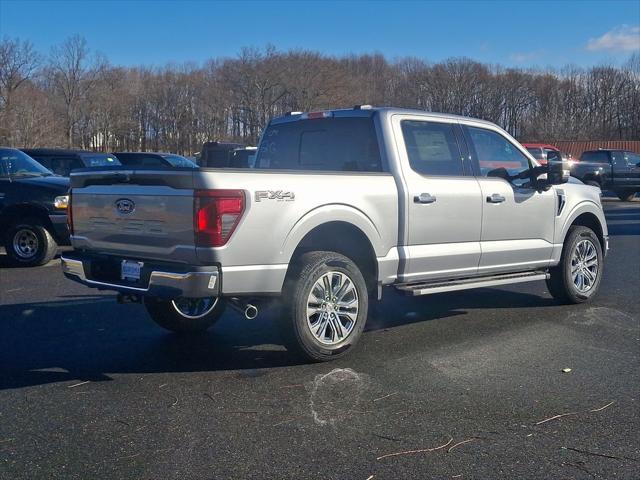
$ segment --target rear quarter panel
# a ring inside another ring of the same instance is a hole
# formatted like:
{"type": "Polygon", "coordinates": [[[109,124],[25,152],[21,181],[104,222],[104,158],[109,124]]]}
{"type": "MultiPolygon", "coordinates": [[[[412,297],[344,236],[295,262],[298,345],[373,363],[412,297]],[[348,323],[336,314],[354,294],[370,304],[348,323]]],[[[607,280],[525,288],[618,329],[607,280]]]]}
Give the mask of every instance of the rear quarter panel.
{"type": "Polygon", "coordinates": [[[226,245],[218,248],[198,248],[198,258],[204,262],[218,262],[224,266],[279,265],[287,264],[301,239],[314,228],[326,222],[344,221],[357,227],[369,238],[377,257],[386,256],[397,244],[398,220],[398,202],[395,181],[391,174],[360,174],[288,172],[252,170],[205,170],[195,175],[194,187],[198,189],[244,189],[246,197],[245,212],[241,221],[226,245]],[[284,195],[280,198],[258,198],[255,192],[287,192],[294,195],[284,195]]]}

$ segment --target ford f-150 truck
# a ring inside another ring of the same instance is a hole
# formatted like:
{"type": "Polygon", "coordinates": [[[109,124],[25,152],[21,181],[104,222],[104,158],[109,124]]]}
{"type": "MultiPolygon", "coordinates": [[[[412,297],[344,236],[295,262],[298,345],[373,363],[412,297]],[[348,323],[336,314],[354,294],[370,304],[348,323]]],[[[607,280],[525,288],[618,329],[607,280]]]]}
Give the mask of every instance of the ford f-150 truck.
{"type": "Polygon", "coordinates": [[[364,106],[351,109],[292,114],[272,120],[263,132],[254,169],[134,170],[85,171],[72,174],[70,213],[74,251],[62,257],[64,275],[92,287],[119,291],[121,300],[142,300],[153,321],[173,331],[203,331],[219,318],[226,304],[239,309],[252,319],[264,298],[281,296],[283,309],[279,322],[287,348],[317,362],[346,354],[356,343],[365,326],[369,302],[381,297],[384,286],[391,286],[411,296],[546,279],[551,295],[565,302],[585,302],[595,295],[601,281],[608,236],[598,188],[568,182],[568,169],[551,157],[547,166],[539,166],[527,151],[500,127],[485,121],[419,111],[364,106]]]}
{"type": "Polygon", "coordinates": [[[606,190],[611,190],[623,201],[631,201],[640,190],[640,155],[629,151],[601,149],[583,152],[579,161],[574,163],[571,169],[571,175],[590,185],[606,190]]]}

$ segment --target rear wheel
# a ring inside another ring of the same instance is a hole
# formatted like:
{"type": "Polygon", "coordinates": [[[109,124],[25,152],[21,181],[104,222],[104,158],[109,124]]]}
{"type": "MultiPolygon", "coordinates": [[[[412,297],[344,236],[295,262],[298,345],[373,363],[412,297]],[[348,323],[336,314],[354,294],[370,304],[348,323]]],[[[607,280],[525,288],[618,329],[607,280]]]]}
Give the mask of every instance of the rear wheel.
{"type": "Polygon", "coordinates": [[[616,191],[615,193],[621,201],[629,202],[632,201],[636,194],[636,192],[634,191],[616,191]]]}
{"type": "Polygon", "coordinates": [[[591,229],[583,226],[572,226],[569,231],[564,244],[560,263],[550,271],[550,277],[547,281],[547,287],[553,297],[564,303],[582,303],[590,300],[598,291],[601,280],[603,268],[603,256],[599,239],[591,229]]]}
{"type": "Polygon", "coordinates": [[[10,263],[16,266],[23,266],[27,267],[44,265],[53,259],[57,251],[58,246],[55,240],[39,219],[35,218],[27,218],[16,222],[10,226],[5,235],[4,244],[10,263]]]}
{"type": "Polygon", "coordinates": [[[343,255],[333,252],[311,252],[301,256],[293,272],[288,276],[284,290],[284,313],[280,321],[281,332],[288,350],[310,361],[328,361],[345,355],[358,341],[364,328],[367,316],[368,304],[368,293],[365,281],[360,271],[353,261],[343,255]]]}
{"type": "Polygon", "coordinates": [[[153,297],[144,297],[143,303],[150,317],[159,325],[168,330],[179,333],[189,333],[205,331],[217,321],[224,311],[224,302],[220,297],[200,298],[195,298],[161,299],[153,297]]]}

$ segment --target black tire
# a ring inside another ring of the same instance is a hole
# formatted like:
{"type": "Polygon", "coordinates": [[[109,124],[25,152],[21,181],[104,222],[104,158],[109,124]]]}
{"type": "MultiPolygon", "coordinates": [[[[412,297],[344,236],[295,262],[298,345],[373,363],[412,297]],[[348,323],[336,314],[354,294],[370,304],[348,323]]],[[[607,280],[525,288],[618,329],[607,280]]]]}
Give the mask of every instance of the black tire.
{"type": "Polygon", "coordinates": [[[636,192],[634,191],[617,191],[615,192],[619,199],[624,202],[631,202],[636,195],[636,192]]]}
{"type": "Polygon", "coordinates": [[[588,180],[590,181],[586,181],[585,184],[596,187],[601,189],[601,184],[598,182],[594,180],[588,180]]]}
{"type": "Polygon", "coordinates": [[[554,298],[563,303],[571,303],[573,304],[587,302],[597,293],[601,282],[604,264],[602,250],[600,242],[596,234],[590,228],[582,226],[572,226],[569,230],[564,243],[560,263],[555,267],[550,270],[550,277],[547,281],[547,286],[549,291],[554,298]],[[586,239],[594,247],[597,260],[597,271],[595,275],[595,280],[587,291],[581,291],[574,283],[572,276],[572,258],[578,244],[586,239]]]}
{"type": "Polygon", "coordinates": [[[355,346],[360,337],[365,326],[368,310],[368,292],[366,283],[359,269],[352,260],[336,252],[318,251],[304,254],[297,261],[286,279],[283,291],[283,310],[279,323],[280,330],[287,350],[308,361],[319,362],[332,360],[345,355],[355,346]],[[322,281],[324,275],[335,271],[341,275],[332,274],[330,279],[332,295],[338,290],[338,295],[342,292],[337,285],[343,285],[348,289],[346,295],[342,293],[345,304],[348,299],[355,298],[357,312],[352,311],[354,306],[334,308],[338,304],[337,297],[326,302],[327,308],[317,303],[319,307],[328,309],[324,314],[316,312],[315,320],[308,319],[307,311],[310,295],[315,284],[322,281]],[[318,322],[318,328],[322,328],[319,322],[324,322],[322,333],[312,333],[311,326],[314,322],[318,322]],[[337,332],[344,327],[345,336],[341,338],[337,332]],[[328,340],[325,335],[330,334],[338,340],[328,340]],[[336,321],[340,322],[340,327],[334,328],[332,323],[336,321]],[[325,342],[321,341],[318,336],[325,337],[325,342]],[[356,317],[351,325],[351,317],[356,317]],[[333,343],[326,344],[327,340],[333,343]]]}
{"type": "MultiPolygon", "coordinates": [[[[143,303],[151,319],[160,326],[167,330],[178,333],[193,333],[206,331],[210,327],[218,320],[223,313],[225,308],[225,304],[222,298],[216,298],[211,301],[215,301],[214,305],[205,309],[205,312],[190,317],[178,310],[178,306],[181,300],[189,300],[185,299],[162,299],[154,297],[143,297],[143,303]]],[[[202,301],[206,301],[210,299],[199,299],[202,301]]]]}
{"type": "Polygon", "coordinates": [[[51,234],[39,219],[34,217],[30,217],[14,222],[8,229],[5,235],[4,244],[10,265],[28,267],[44,265],[53,259],[56,255],[58,246],[55,240],[51,234]]]}

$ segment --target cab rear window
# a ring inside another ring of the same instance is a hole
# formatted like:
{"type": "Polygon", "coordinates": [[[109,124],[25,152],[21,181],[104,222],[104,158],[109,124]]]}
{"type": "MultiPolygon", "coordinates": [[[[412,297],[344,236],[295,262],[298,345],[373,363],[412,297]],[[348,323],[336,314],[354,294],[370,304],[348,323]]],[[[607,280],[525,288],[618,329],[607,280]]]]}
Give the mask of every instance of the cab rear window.
{"type": "Polygon", "coordinates": [[[609,163],[609,154],[604,151],[593,151],[591,152],[585,152],[581,155],[580,160],[581,162],[592,163],[609,163]]]}
{"type": "Polygon", "coordinates": [[[104,154],[84,154],[80,156],[87,167],[94,167],[117,166],[122,165],[114,155],[104,154]]]}
{"type": "Polygon", "coordinates": [[[354,172],[382,172],[381,158],[373,120],[369,118],[351,118],[329,118],[301,120],[272,125],[265,130],[256,159],[256,168],[265,169],[279,169],[354,172]]]}

